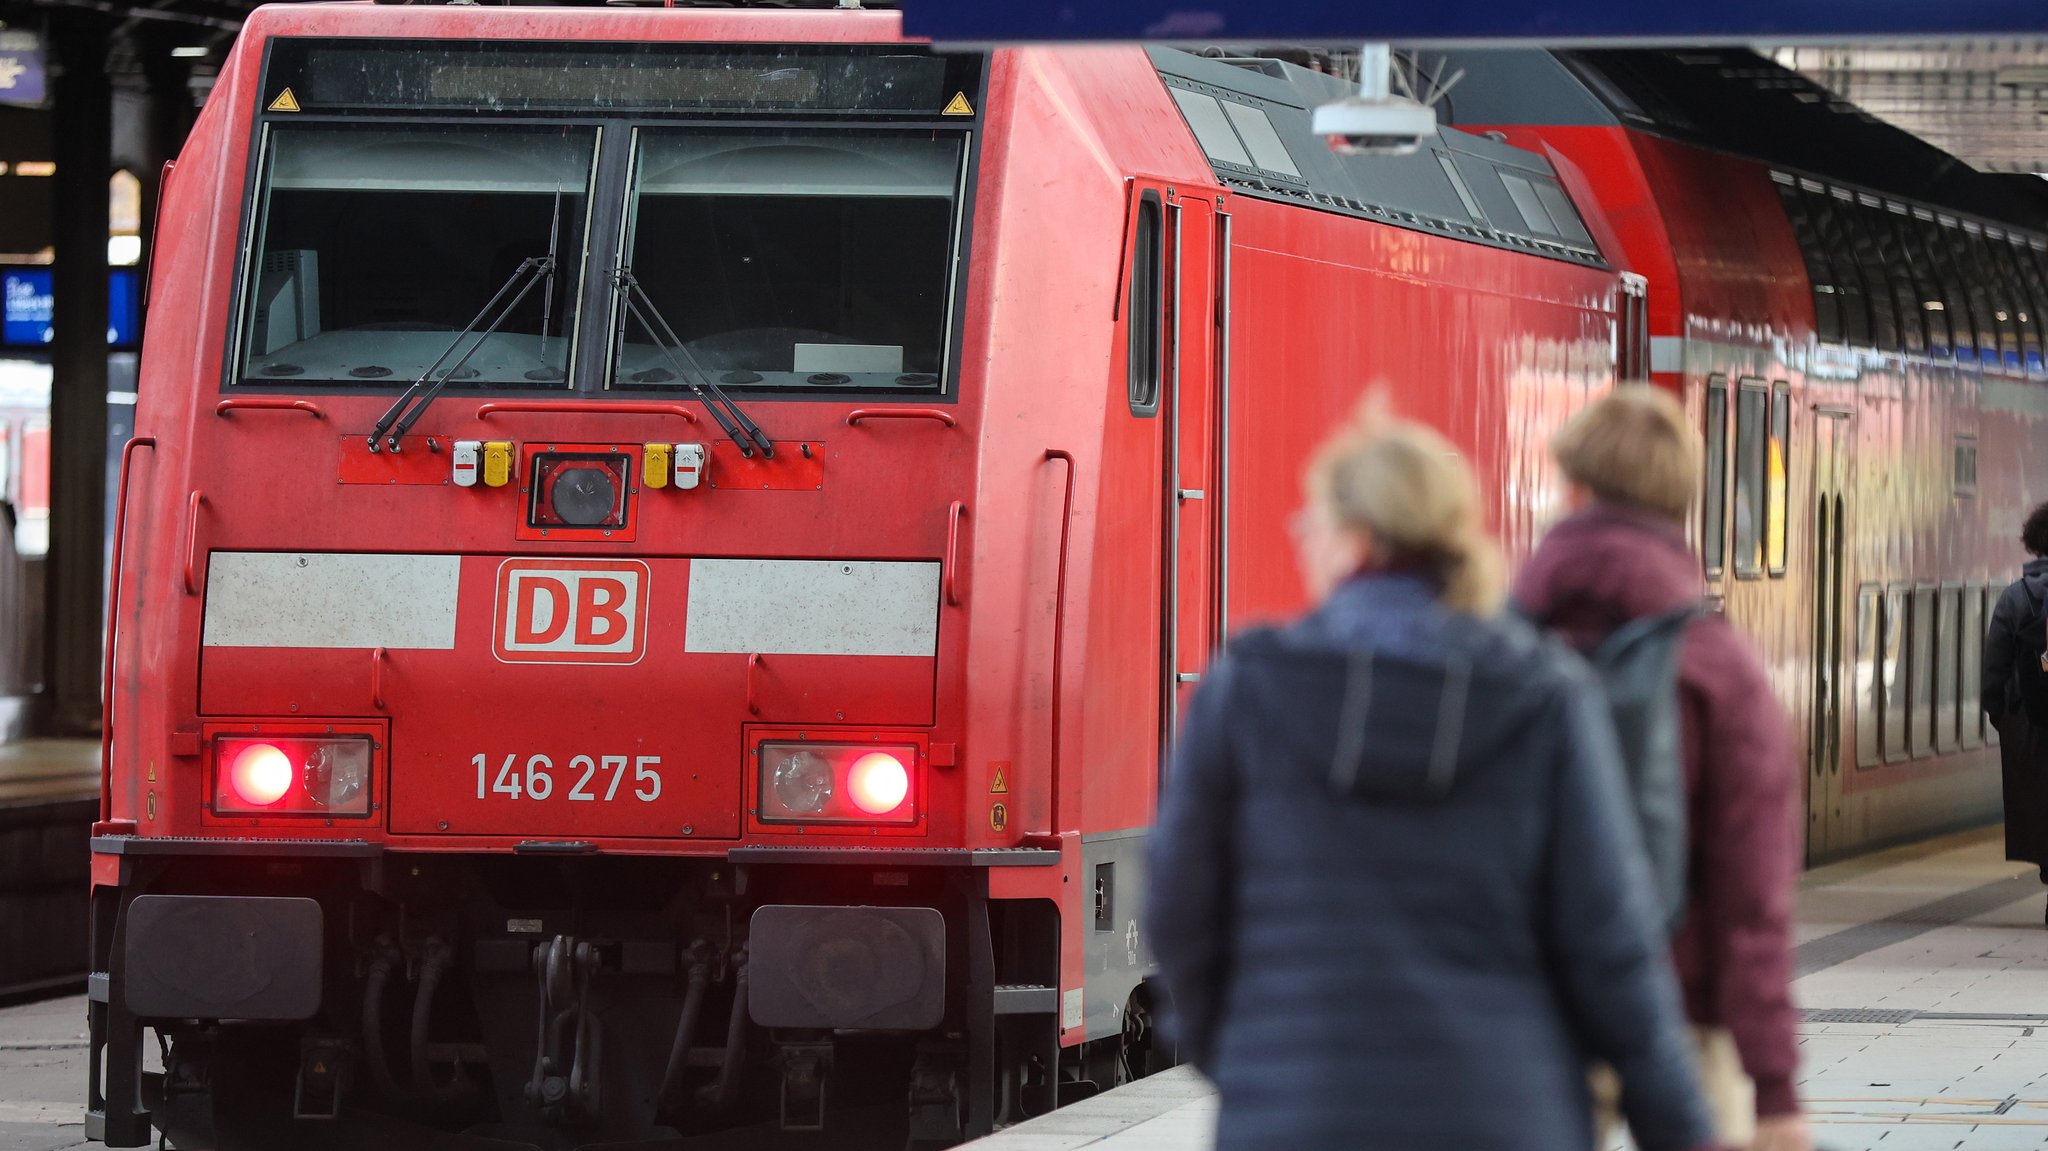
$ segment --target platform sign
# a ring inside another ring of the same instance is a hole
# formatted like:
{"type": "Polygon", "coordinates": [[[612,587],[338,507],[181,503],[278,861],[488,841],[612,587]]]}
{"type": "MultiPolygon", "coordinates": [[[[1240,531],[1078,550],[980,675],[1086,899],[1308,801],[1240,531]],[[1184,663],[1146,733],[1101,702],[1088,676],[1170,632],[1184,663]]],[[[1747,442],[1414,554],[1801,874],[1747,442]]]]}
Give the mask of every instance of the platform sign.
{"type": "Polygon", "coordinates": [[[1684,0],[1666,5],[1627,0],[1471,0],[1451,4],[1375,3],[1353,0],[1030,0],[1016,3],[962,3],[957,0],[903,0],[906,32],[946,44],[1062,40],[1112,40],[1210,44],[1219,40],[1330,43],[1383,40],[1417,43],[1529,40],[1542,42],[1741,43],[1788,37],[1864,38],[1951,35],[2030,35],[2048,32],[2048,5],[2038,0],[1759,0],[1684,0]]]}
{"type": "Polygon", "coordinates": [[[0,31],[0,105],[40,106],[44,101],[46,92],[45,73],[40,37],[34,33],[19,31],[0,31]]]}
{"type": "MultiPolygon", "coordinates": [[[[55,306],[53,269],[45,266],[0,268],[0,348],[39,348],[53,343],[55,306]]],[[[108,345],[119,348],[133,347],[139,339],[140,298],[140,278],[133,269],[114,269],[109,272],[108,345]]]]}

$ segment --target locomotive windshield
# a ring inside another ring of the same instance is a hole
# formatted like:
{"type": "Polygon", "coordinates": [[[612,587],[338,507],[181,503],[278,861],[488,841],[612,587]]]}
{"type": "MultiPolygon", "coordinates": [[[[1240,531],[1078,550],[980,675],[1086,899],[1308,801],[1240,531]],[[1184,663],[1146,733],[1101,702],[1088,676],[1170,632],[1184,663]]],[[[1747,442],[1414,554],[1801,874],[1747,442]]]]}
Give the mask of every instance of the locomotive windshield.
{"type": "MultiPolygon", "coordinates": [[[[700,366],[726,384],[761,387],[934,388],[944,368],[964,139],[955,133],[647,131],[641,133],[625,261],[700,366]]],[[[668,385],[675,378],[651,333],[630,321],[615,352],[616,383],[623,387],[668,385]]]]}
{"type": "Polygon", "coordinates": [[[553,272],[523,298],[452,382],[529,388],[561,385],[567,379],[598,131],[594,129],[431,126],[376,128],[307,125],[273,129],[268,136],[256,247],[244,300],[242,376],[252,382],[398,386],[419,377],[527,259],[556,256],[553,272]]]}

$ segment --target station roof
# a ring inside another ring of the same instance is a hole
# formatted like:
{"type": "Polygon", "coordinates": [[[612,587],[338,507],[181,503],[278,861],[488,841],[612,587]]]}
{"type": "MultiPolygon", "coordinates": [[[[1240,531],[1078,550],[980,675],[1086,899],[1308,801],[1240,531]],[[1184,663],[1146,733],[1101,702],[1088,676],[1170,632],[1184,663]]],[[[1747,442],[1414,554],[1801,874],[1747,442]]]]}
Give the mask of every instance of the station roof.
{"type": "Polygon", "coordinates": [[[1993,41],[1952,40],[1910,44],[1894,43],[1785,47],[1769,52],[1774,60],[1834,94],[1844,105],[1902,129],[1982,171],[2043,173],[2048,167],[2048,38],[2024,38],[1993,41]]]}

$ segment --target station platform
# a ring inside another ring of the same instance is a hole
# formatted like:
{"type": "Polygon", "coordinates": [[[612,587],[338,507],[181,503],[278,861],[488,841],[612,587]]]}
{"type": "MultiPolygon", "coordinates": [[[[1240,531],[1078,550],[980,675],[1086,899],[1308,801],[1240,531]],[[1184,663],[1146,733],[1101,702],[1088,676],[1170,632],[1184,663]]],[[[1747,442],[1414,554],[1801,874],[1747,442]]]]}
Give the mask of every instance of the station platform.
{"type": "MultiPolygon", "coordinates": [[[[1820,1151],[2003,1151],[2048,1145],[2048,929],[2044,929],[2044,889],[2033,866],[2004,861],[2000,829],[1990,827],[1812,870],[1801,880],[1794,997],[1802,1007],[1800,1085],[1820,1151]]],[[[1198,1074],[1184,1067],[1137,1082],[969,1144],[976,1151],[1204,1151],[1210,1146],[1218,1099],[1198,1074]]]]}
{"type": "MultiPolygon", "coordinates": [[[[2004,862],[1999,829],[1989,827],[1810,871],[1801,883],[1795,996],[1803,1008],[1801,1089],[1822,1151],[1998,1151],[2048,1146],[2048,931],[2043,925],[2044,890],[2032,866],[2004,862]]],[[[49,1151],[80,1146],[86,1056],[83,997],[69,996],[0,1009],[0,1151],[49,1151]]],[[[979,1151],[1207,1151],[1218,1104],[1209,1086],[1191,1069],[1174,1069],[969,1144],[979,1151]]]]}

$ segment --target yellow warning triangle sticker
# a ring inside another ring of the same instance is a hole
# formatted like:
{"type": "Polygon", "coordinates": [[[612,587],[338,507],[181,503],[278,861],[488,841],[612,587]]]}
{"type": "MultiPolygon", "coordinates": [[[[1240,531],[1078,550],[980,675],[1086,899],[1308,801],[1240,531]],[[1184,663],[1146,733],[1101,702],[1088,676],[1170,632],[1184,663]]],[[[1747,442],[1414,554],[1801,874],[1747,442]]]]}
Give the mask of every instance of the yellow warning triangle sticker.
{"type": "Polygon", "coordinates": [[[157,778],[153,762],[148,765],[147,782],[156,782],[157,778]]]}
{"type": "Polygon", "coordinates": [[[964,90],[955,94],[942,110],[942,115],[949,116],[974,116],[974,110],[965,95],[964,90]]]}
{"type": "Polygon", "coordinates": [[[1006,794],[1008,789],[1004,770],[1002,764],[996,764],[994,768],[989,790],[991,794],[1006,794]]]}
{"type": "Polygon", "coordinates": [[[268,105],[268,111],[275,112],[299,112],[301,108],[291,88],[287,87],[268,105]]]}

